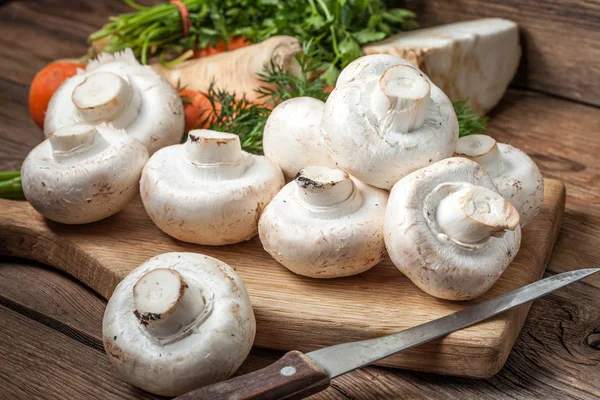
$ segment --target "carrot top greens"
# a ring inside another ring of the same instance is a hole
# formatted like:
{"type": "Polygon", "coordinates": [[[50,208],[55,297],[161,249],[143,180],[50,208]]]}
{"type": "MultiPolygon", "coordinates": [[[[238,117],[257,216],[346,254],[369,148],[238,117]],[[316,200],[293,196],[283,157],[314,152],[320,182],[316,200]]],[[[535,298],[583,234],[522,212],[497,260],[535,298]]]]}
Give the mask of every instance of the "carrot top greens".
{"type": "Polygon", "coordinates": [[[111,53],[131,48],[144,65],[152,55],[164,57],[168,52],[179,54],[191,49],[201,48],[221,42],[227,44],[231,37],[243,36],[255,43],[276,35],[288,35],[296,37],[301,41],[314,40],[314,45],[321,51],[325,67],[322,77],[329,85],[333,85],[341,69],[361,55],[361,45],[382,39],[399,31],[417,28],[415,14],[410,11],[398,8],[388,9],[384,1],[378,0],[182,0],[189,13],[191,24],[188,36],[184,36],[184,28],[179,7],[167,2],[151,7],[144,7],[131,0],[123,0],[137,11],[114,17],[101,29],[90,36],[91,42],[103,39],[108,41],[103,51],[111,53]]]}

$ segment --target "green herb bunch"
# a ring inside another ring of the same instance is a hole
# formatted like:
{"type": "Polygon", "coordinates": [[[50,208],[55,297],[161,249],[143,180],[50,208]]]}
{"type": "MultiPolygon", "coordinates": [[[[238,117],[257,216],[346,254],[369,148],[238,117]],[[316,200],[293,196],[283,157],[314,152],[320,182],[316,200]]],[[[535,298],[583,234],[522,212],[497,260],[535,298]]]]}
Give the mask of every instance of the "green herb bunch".
{"type": "Polygon", "coordinates": [[[382,0],[181,0],[189,12],[191,24],[189,35],[185,37],[179,8],[171,3],[164,3],[151,7],[143,7],[131,0],[124,0],[135,12],[114,17],[101,29],[90,36],[91,42],[106,38],[108,42],[103,51],[111,53],[131,48],[143,64],[152,56],[161,56],[161,61],[168,52],[179,54],[191,49],[201,48],[221,42],[227,44],[231,37],[243,36],[253,42],[258,42],[275,35],[288,35],[296,37],[303,42],[314,38],[314,45],[321,51],[325,67],[321,76],[329,85],[333,85],[341,69],[361,55],[361,45],[382,39],[398,31],[416,28],[415,14],[410,11],[398,8],[388,9],[382,0]]]}
{"type": "Polygon", "coordinates": [[[487,129],[487,125],[488,117],[476,114],[468,107],[464,101],[457,101],[452,103],[458,119],[459,127],[459,137],[475,134],[484,134],[487,129]]]}

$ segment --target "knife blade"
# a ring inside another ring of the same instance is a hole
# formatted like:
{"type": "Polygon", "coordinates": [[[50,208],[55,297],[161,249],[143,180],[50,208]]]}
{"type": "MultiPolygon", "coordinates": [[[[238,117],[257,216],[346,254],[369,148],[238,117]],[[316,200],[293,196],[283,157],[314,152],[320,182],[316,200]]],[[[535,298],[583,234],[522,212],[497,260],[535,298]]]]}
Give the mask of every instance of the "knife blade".
{"type": "Polygon", "coordinates": [[[302,398],[327,388],[330,379],[399,352],[416,346],[485,320],[501,313],[555,291],[567,285],[599,272],[600,268],[593,268],[566,272],[552,276],[438,319],[392,334],[373,339],[340,344],[303,354],[297,351],[289,352],[276,362],[260,370],[225,381],[198,389],[178,397],[179,400],[199,400],[242,399],[265,400],[302,398]]]}

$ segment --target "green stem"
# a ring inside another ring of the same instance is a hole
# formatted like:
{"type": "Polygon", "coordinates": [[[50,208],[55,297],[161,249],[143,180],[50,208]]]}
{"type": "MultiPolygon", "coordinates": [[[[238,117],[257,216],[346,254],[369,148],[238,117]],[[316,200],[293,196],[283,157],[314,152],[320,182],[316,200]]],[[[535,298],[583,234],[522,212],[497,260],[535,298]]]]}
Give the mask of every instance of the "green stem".
{"type": "Polygon", "coordinates": [[[0,172],[0,181],[3,181],[12,179],[18,177],[20,177],[20,171],[16,170],[12,171],[6,171],[0,172]]]}
{"type": "Polygon", "coordinates": [[[24,199],[24,196],[22,187],[21,178],[20,177],[16,177],[11,179],[2,181],[0,183],[0,198],[13,199],[24,199]]]}

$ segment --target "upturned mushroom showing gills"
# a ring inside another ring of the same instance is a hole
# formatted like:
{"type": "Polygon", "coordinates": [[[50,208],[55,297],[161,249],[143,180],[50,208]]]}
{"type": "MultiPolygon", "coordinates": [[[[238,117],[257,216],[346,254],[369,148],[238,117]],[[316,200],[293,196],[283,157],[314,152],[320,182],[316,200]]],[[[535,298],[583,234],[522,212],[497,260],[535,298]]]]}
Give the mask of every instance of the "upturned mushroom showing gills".
{"type": "Polygon", "coordinates": [[[189,132],[187,143],[167,147],[157,152],[151,157],[143,171],[140,186],[143,204],[150,217],[159,228],[172,237],[186,242],[208,245],[220,245],[231,244],[247,240],[256,235],[258,220],[262,211],[284,184],[284,179],[279,167],[264,157],[252,155],[241,150],[240,140],[237,135],[206,130],[194,130],[189,132]]]}
{"type": "Polygon", "coordinates": [[[251,350],[256,331],[254,314],[245,288],[240,278],[230,266],[214,258],[194,253],[165,253],[152,258],[135,269],[119,283],[108,302],[103,319],[103,338],[105,350],[116,369],[126,382],[155,394],[169,396],[176,396],[197,388],[224,380],[236,371],[251,350]]]}
{"type": "Polygon", "coordinates": [[[301,169],[307,166],[315,165],[329,167],[336,167],[335,163],[331,158],[328,150],[323,144],[320,129],[325,103],[317,99],[309,97],[298,97],[287,100],[275,107],[269,116],[263,133],[263,143],[264,153],[267,158],[279,165],[282,170],[287,181],[292,180],[301,169]]]}
{"type": "Polygon", "coordinates": [[[115,214],[126,206],[138,194],[138,184],[142,169],[148,158],[148,152],[142,144],[122,130],[118,130],[106,124],[96,126],[83,124],[69,126],[55,131],[53,135],[34,148],[25,159],[21,169],[22,185],[25,197],[35,209],[49,219],[66,224],[80,224],[94,222],[115,214]]]}
{"type": "Polygon", "coordinates": [[[311,166],[301,170],[295,180],[284,187],[267,207],[259,222],[259,236],[265,250],[276,260],[290,270],[298,274],[315,278],[331,278],[355,275],[367,270],[378,264],[385,254],[385,247],[383,239],[383,220],[388,195],[385,191],[371,187],[351,178],[342,170],[316,166],[311,166]]]}
{"type": "Polygon", "coordinates": [[[499,193],[492,180],[480,165],[468,159],[459,157],[446,159],[414,172],[400,180],[392,189],[385,217],[385,242],[389,256],[398,269],[420,288],[435,297],[452,300],[468,300],[482,295],[494,284],[515,257],[519,249],[521,236],[518,213],[514,206],[499,193]]]}
{"type": "Polygon", "coordinates": [[[184,124],[183,105],[175,89],[148,66],[141,66],[128,48],[123,52],[115,55],[101,54],[96,61],[90,61],[85,70],[66,80],[54,94],[48,106],[44,123],[44,133],[48,137],[56,130],[70,125],[83,123],[95,125],[104,122],[109,122],[117,128],[122,128],[147,147],[150,154],[165,146],[179,143],[183,134],[184,124]]]}
{"type": "Polygon", "coordinates": [[[406,60],[388,55],[372,55],[362,57],[349,64],[341,73],[334,89],[326,102],[322,126],[325,144],[329,149],[332,158],[342,169],[366,183],[380,188],[389,189],[402,177],[433,162],[452,156],[458,139],[458,121],[450,100],[426,75],[406,60]]]}
{"type": "Polygon", "coordinates": [[[543,200],[544,186],[544,181],[539,169],[532,159],[524,152],[510,145],[496,142],[492,137],[485,135],[470,135],[459,139],[457,144],[456,155],[468,158],[480,164],[492,178],[501,194],[514,205],[520,215],[521,226],[525,227],[538,214],[543,200]]]}

